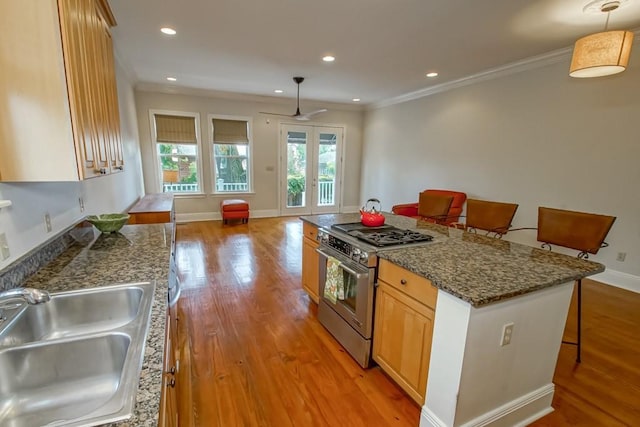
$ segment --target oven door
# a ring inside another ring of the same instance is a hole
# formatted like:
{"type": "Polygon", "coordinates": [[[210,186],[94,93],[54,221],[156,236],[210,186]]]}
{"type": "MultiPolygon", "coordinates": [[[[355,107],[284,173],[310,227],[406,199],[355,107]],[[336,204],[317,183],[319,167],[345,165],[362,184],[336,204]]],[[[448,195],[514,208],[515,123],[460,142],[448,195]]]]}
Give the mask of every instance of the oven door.
{"type": "Polygon", "coordinates": [[[325,304],[336,312],[360,334],[366,339],[370,339],[372,335],[374,287],[374,270],[358,264],[341,254],[329,248],[322,246],[316,250],[319,254],[319,270],[320,298],[325,304]],[[330,256],[341,262],[339,269],[342,274],[344,286],[344,299],[338,299],[334,303],[324,295],[327,276],[327,262],[330,256]]]}

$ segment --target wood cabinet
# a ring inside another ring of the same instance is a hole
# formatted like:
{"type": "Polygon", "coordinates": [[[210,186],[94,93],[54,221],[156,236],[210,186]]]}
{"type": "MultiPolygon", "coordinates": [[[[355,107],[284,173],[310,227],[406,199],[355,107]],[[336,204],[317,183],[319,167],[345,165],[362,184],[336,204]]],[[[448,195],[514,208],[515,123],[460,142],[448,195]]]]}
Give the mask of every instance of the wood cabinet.
{"type": "Polygon", "coordinates": [[[76,181],[121,171],[124,167],[112,41],[109,28],[116,23],[105,0],[24,0],[19,2],[1,2],[0,9],[3,25],[3,36],[0,40],[0,46],[3,76],[0,80],[0,115],[3,119],[0,129],[0,181],[76,181]]]}
{"type": "Polygon", "coordinates": [[[179,350],[177,332],[177,316],[174,310],[175,306],[169,308],[167,315],[166,322],[165,349],[163,365],[163,388],[161,396],[160,409],[158,427],[178,427],[177,392],[177,378],[179,367],[179,350]]]}
{"type": "Polygon", "coordinates": [[[303,223],[303,234],[302,273],[302,286],[312,300],[317,303],[319,302],[319,257],[316,249],[319,245],[316,239],[317,235],[317,227],[304,221],[303,223]]]}
{"type": "Polygon", "coordinates": [[[399,384],[415,402],[421,405],[424,404],[429,366],[437,290],[428,279],[421,277],[385,260],[380,260],[379,277],[376,299],[373,345],[373,358],[387,374],[399,384]]]}

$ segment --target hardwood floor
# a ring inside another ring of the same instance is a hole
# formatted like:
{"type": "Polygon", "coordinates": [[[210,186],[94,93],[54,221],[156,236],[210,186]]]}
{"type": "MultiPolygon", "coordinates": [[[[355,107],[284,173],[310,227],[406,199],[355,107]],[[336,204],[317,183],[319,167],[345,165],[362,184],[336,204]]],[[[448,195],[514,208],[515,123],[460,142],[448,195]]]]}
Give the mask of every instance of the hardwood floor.
{"type": "MultiPolygon", "coordinates": [[[[177,262],[184,289],[178,306],[180,340],[183,347],[182,369],[191,369],[191,388],[179,389],[182,426],[418,426],[420,409],[377,367],[366,370],[360,368],[316,319],[317,309],[300,286],[302,227],[297,217],[266,219],[253,219],[247,224],[222,225],[220,221],[177,225],[177,262]]],[[[640,426],[640,311],[640,295],[585,280],[583,287],[583,363],[575,367],[575,347],[563,345],[554,381],[557,386],[554,401],[555,412],[536,422],[534,426],[640,426]]]]}

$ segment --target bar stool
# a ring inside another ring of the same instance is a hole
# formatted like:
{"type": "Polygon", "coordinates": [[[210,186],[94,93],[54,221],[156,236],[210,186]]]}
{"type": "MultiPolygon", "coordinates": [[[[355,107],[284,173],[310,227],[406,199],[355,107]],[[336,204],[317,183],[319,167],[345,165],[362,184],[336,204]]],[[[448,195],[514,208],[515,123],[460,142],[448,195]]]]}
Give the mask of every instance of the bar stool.
{"type": "Polygon", "coordinates": [[[423,220],[439,224],[444,224],[446,221],[450,207],[453,201],[453,196],[435,194],[431,194],[427,192],[423,192],[419,194],[418,214],[423,220]]]}
{"type": "Polygon", "coordinates": [[[470,232],[477,232],[477,230],[481,230],[485,231],[487,236],[493,234],[493,237],[500,238],[509,231],[509,230],[519,204],[471,199],[467,199],[466,214],[466,219],[465,223],[453,223],[452,226],[464,229],[470,232]]]}
{"type": "MultiPolygon", "coordinates": [[[[611,216],[548,208],[539,206],[538,214],[537,240],[542,243],[542,247],[551,250],[551,244],[580,251],[576,257],[587,260],[589,255],[598,253],[599,249],[609,245],[604,241],[616,218],[611,216]]],[[[581,280],[577,280],[577,342],[563,341],[564,344],[576,345],[577,349],[576,363],[581,363],[581,315],[582,297],[581,280]]]]}

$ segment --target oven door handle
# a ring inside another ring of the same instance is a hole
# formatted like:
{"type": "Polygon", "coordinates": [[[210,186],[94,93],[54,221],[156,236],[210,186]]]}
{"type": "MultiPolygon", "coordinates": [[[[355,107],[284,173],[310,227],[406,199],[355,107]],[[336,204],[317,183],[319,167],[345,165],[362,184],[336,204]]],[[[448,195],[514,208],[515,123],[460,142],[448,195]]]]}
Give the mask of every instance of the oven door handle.
{"type": "Polygon", "coordinates": [[[340,262],[340,267],[348,273],[355,276],[357,280],[358,279],[370,273],[366,272],[360,273],[346,266],[344,262],[343,262],[338,258],[326,252],[319,248],[316,248],[316,252],[323,256],[327,258],[332,257],[338,259],[341,263],[340,262]]]}

